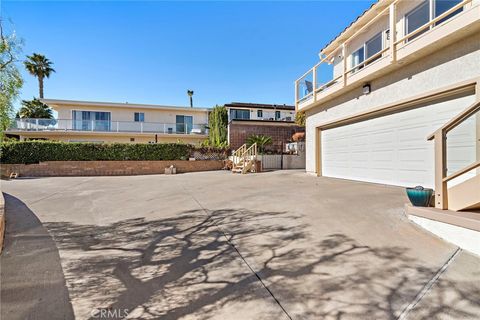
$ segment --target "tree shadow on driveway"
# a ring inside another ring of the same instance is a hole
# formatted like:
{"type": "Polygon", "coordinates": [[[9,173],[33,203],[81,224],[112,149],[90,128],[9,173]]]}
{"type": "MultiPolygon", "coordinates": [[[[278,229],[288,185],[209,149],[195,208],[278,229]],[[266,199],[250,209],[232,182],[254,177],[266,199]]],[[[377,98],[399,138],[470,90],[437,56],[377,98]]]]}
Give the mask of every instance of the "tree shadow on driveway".
{"type": "MultiPolygon", "coordinates": [[[[409,256],[407,248],[382,246],[376,247],[366,246],[344,234],[336,233],[314,238],[300,217],[287,212],[268,212],[232,209],[210,211],[208,215],[202,210],[191,210],[159,220],[129,219],[106,225],[80,225],[67,222],[54,222],[44,223],[59,248],[62,265],[76,317],[82,319],[91,317],[93,309],[128,310],[132,319],[274,319],[286,318],[301,319],[395,319],[439,269],[424,268],[420,262],[409,256]],[[264,285],[272,292],[274,299],[264,285]]],[[[437,288],[436,307],[429,311],[424,319],[434,319],[446,314],[453,318],[475,317],[458,303],[479,307],[478,290],[469,282],[445,282],[437,288]]]]}
{"type": "Polygon", "coordinates": [[[1,280],[0,319],[73,319],[74,316],[63,274],[58,251],[54,241],[48,232],[33,212],[20,200],[4,192],[6,215],[6,230],[4,242],[4,248],[0,260],[1,280]]]}

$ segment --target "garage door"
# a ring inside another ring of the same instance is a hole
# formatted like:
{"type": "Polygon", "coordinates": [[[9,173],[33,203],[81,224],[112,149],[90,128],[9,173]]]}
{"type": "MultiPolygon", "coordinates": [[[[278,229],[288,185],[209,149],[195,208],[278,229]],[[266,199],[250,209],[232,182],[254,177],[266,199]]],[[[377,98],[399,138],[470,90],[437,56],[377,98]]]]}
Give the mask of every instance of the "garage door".
{"type": "MultiPolygon", "coordinates": [[[[403,186],[409,186],[422,185],[428,187],[434,187],[434,154],[432,141],[426,141],[426,137],[464,109],[474,102],[474,96],[463,97],[437,103],[403,112],[322,131],[322,172],[324,176],[403,186]]],[[[447,163],[450,173],[475,161],[475,122],[455,132],[449,133],[447,155],[456,155],[447,163]]]]}

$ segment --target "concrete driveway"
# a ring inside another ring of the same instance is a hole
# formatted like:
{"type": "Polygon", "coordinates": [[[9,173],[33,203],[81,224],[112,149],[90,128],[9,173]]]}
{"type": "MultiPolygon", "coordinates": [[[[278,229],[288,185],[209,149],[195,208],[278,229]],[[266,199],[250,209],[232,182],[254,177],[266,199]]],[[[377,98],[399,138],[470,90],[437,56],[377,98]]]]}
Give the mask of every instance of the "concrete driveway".
{"type": "Polygon", "coordinates": [[[401,188],[309,176],[298,170],[234,176],[228,172],[193,173],[171,176],[92,177],[23,179],[1,182],[7,208],[7,227],[6,246],[1,258],[1,317],[7,319],[96,319],[100,318],[169,319],[479,319],[480,312],[480,258],[462,251],[415,226],[403,216],[403,205],[407,200],[401,188]]]}

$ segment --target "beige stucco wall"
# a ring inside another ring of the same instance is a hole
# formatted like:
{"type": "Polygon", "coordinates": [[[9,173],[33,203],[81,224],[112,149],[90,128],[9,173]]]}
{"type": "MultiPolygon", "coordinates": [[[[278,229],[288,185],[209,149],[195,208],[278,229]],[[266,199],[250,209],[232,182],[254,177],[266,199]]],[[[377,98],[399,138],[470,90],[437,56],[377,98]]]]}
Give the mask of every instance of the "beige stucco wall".
{"type": "Polygon", "coordinates": [[[134,112],[143,112],[145,115],[145,122],[152,122],[172,124],[176,123],[176,115],[184,115],[193,116],[193,124],[206,124],[208,121],[208,115],[206,111],[199,111],[191,110],[193,111],[182,109],[177,111],[175,110],[168,110],[145,108],[132,107],[132,108],[121,107],[89,106],[54,106],[53,109],[58,112],[58,119],[72,119],[72,110],[94,111],[111,112],[111,121],[134,121],[134,112]]]}
{"type": "MultiPolygon", "coordinates": [[[[242,108],[228,108],[228,116],[230,121],[230,110],[232,109],[245,110],[249,110],[250,112],[250,119],[252,120],[265,119],[271,119],[269,118],[275,119],[275,110],[271,109],[253,108],[248,109],[242,108]],[[257,112],[258,110],[262,110],[263,116],[259,118],[258,116],[257,118],[257,112]]],[[[285,117],[290,117],[293,121],[295,116],[295,111],[283,110],[278,110],[276,111],[280,111],[280,119],[287,118],[285,117]]]]}
{"type": "MultiPolygon", "coordinates": [[[[33,132],[23,133],[20,137],[21,140],[35,138],[44,138],[48,140],[68,142],[94,142],[117,143],[147,143],[155,141],[155,134],[138,134],[132,133],[131,135],[125,134],[118,135],[116,134],[108,134],[108,135],[99,133],[83,134],[72,134],[74,133],[62,134],[57,132],[53,133],[45,132],[41,132],[37,133],[33,132]],[[132,137],[135,141],[130,141],[132,137]]],[[[168,135],[158,134],[157,139],[158,143],[175,143],[179,142],[198,145],[202,142],[208,138],[202,135],[190,135],[186,136],[176,135],[168,135]]]]}
{"type": "Polygon", "coordinates": [[[324,123],[332,121],[351,115],[405,99],[433,90],[451,85],[480,76],[480,34],[475,34],[440,50],[436,53],[407,65],[393,72],[370,82],[372,91],[369,95],[363,95],[361,85],[355,88],[339,97],[329,101],[324,104],[307,111],[306,128],[307,158],[306,163],[306,171],[315,173],[315,128],[324,123]]]}

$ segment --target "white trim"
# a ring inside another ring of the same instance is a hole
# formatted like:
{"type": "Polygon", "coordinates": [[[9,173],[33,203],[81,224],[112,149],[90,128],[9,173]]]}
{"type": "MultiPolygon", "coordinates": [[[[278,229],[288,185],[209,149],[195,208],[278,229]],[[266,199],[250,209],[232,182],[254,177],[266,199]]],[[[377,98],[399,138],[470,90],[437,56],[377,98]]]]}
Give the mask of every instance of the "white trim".
{"type": "Polygon", "coordinates": [[[63,107],[72,106],[78,106],[87,107],[91,106],[98,107],[106,107],[125,108],[150,109],[177,110],[197,112],[207,112],[211,110],[210,108],[195,108],[180,106],[175,106],[157,105],[147,104],[125,103],[106,102],[84,101],[71,100],[49,99],[41,99],[42,102],[48,105],[59,106],[63,107]]]}

